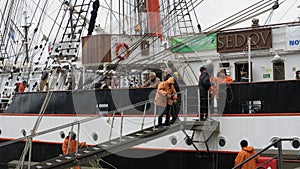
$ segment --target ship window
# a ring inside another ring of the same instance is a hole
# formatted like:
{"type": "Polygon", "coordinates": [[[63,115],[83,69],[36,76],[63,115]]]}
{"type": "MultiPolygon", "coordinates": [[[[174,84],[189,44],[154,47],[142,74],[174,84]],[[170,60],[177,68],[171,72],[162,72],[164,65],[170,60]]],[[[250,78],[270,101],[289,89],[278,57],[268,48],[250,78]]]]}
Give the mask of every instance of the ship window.
{"type": "Polygon", "coordinates": [[[219,145],[220,147],[224,147],[226,143],[227,142],[223,139],[220,139],[219,141],[219,145]]]}
{"type": "Polygon", "coordinates": [[[62,130],[59,134],[61,139],[64,139],[65,138],[65,134],[62,130]]]}
{"type": "Polygon", "coordinates": [[[230,63],[229,62],[225,62],[223,63],[219,63],[219,67],[222,68],[226,67],[226,68],[230,67],[230,63]]]}
{"type": "Polygon", "coordinates": [[[2,134],[2,130],[0,128],[0,136],[2,134]]]}
{"type": "Polygon", "coordinates": [[[172,145],[176,145],[177,144],[177,140],[176,136],[171,136],[169,139],[172,145]]]}
{"type": "Polygon", "coordinates": [[[260,112],[262,109],[262,101],[260,100],[249,100],[244,104],[243,104],[242,108],[242,112],[245,113],[250,113],[248,114],[256,113],[260,112]]]}
{"type": "Polygon", "coordinates": [[[93,140],[96,141],[98,140],[98,134],[94,133],[92,135],[93,140]]]}
{"type": "Polygon", "coordinates": [[[300,140],[298,138],[294,138],[294,140],[292,142],[292,147],[296,149],[298,149],[300,146],[300,140]]]}
{"type": "Polygon", "coordinates": [[[26,136],[26,130],[24,129],[22,129],[21,132],[22,135],[25,136],[26,136]]]}
{"type": "Polygon", "coordinates": [[[280,60],[278,61],[274,61],[273,64],[273,80],[285,80],[285,71],[284,62],[280,60]]]}
{"type": "Polygon", "coordinates": [[[220,147],[224,147],[226,144],[226,138],[222,136],[223,137],[219,137],[219,139],[218,143],[220,147]]]}
{"type": "Polygon", "coordinates": [[[275,144],[273,145],[275,148],[279,148],[278,147],[277,143],[280,138],[278,137],[275,137],[271,138],[270,142],[275,144]]]}

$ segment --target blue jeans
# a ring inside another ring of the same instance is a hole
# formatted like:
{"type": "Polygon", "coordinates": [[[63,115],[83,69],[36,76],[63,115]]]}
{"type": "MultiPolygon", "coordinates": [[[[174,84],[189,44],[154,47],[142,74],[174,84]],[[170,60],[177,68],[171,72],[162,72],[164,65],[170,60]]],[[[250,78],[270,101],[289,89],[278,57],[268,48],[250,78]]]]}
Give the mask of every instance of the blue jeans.
{"type": "Polygon", "coordinates": [[[157,106],[157,112],[161,114],[159,115],[158,120],[158,125],[161,126],[162,126],[162,118],[164,114],[166,114],[166,118],[165,123],[169,124],[170,122],[170,110],[171,106],[169,105],[168,104],[165,108],[163,107],[157,106]]]}

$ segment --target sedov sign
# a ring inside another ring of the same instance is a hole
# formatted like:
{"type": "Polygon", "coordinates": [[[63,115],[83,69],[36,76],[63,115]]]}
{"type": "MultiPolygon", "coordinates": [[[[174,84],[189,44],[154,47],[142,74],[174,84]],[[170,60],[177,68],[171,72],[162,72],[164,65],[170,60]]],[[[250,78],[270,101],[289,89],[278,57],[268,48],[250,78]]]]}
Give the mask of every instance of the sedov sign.
{"type": "Polygon", "coordinates": [[[266,49],[272,48],[272,37],[271,28],[266,28],[268,29],[257,29],[244,31],[234,32],[230,32],[218,33],[217,36],[217,52],[221,53],[224,52],[232,52],[243,51],[247,50],[248,46],[248,39],[250,36],[251,40],[251,50],[266,49]]]}

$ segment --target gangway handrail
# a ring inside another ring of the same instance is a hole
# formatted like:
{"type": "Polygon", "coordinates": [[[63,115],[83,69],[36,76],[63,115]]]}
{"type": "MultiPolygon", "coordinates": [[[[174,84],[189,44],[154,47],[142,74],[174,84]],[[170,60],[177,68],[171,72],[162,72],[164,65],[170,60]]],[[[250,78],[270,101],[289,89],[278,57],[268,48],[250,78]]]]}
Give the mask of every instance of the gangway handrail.
{"type": "MultiPolygon", "coordinates": [[[[46,134],[62,129],[74,126],[79,124],[88,122],[99,118],[104,117],[103,114],[99,114],[92,117],[87,118],[73,122],[69,123],[59,126],[55,127],[39,132],[22,137],[18,138],[14,140],[4,142],[0,143],[0,147],[1,147],[15,143],[21,141],[35,137],[46,134]]],[[[110,111],[107,113],[105,114],[114,114],[122,111],[129,110],[135,107],[154,102],[154,98],[148,100],[140,102],[137,103],[129,106],[122,107],[122,108],[110,111]]],[[[180,91],[182,92],[177,92],[180,93],[184,93],[184,91],[180,91]]],[[[155,116],[154,118],[156,118],[155,116]]]]}
{"type": "Polygon", "coordinates": [[[273,146],[277,145],[278,151],[278,155],[275,155],[279,157],[278,158],[277,169],[282,169],[282,141],[292,141],[296,139],[294,138],[279,138],[275,140],[269,145],[255,154],[250,157],[242,162],[236,166],[231,169],[237,169],[241,167],[243,165],[249,161],[253,159],[264,152],[269,149],[273,146]]]}
{"type": "MultiPolygon", "coordinates": [[[[79,125],[77,124],[88,122],[99,118],[104,117],[101,113],[100,115],[95,115],[97,116],[87,118],[73,122],[69,123],[56,127],[51,128],[40,132],[34,133],[36,134],[31,134],[27,136],[21,137],[17,139],[11,141],[7,141],[2,143],[0,143],[0,147],[1,147],[18,142],[26,139],[42,135],[53,132],[53,131],[57,131],[57,130],[65,128],[74,126],[75,125],[79,125]]],[[[127,106],[120,109],[118,110],[129,110],[133,107],[135,107],[140,106],[142,102],[140,102],[138,103],[131,106],[132,107],[127,106]]],[[[109,111],[107,114],[115,113],[116,112],[120,112],[116,110],[111,110],[113,111],[109,111]]],[[[145,102],[150,102],[148,101],[142,101],[145,102]]],[[[152,100],[151,98],[150,100],[152,100]]]]}
{"type": "Polygon", "coordinates": [[[219,126],[219,123],[212,123],[210,124],[199,121],[180,121],[170,126],[164,126],[160,128],[153,130],[152,126],[140,131],[135,131],[131,133],[124,135],[124,139],[115,138],[111,140],[83,148],[77,151],[80,155],[76,156],[76,154],[72,153],[67,155],[59,156],[40,162],[30,167],[36,169],[40,168],[47,169],[64,169],[69,167],[73,167],[75,165],[81,165],[86,163],[97,158],[102,158],[111,154],[115,153],[120,152],[134,146],[154,140],[168,135],[172,133],[181,131],[185,134],[185,130],[199,130],[194,128],[200,126],[204,127],[200,130],[210,131],[215,129],[205,128],[208,126],[219,126]]]}

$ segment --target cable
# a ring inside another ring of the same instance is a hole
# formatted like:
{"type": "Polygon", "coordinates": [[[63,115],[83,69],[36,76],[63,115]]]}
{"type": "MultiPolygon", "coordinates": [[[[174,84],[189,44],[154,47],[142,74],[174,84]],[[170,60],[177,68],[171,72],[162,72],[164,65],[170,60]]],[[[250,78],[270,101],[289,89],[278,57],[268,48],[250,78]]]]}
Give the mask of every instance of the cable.
{"type": "MultiPolygon", "coordinates": [[[[204,31],[208,31],[214,29],[212,28],[217,27],[223,24],[223,23],[228,21],[229,20],[233,20],[230,18],[234,18],[234,19],[238,17],[236,15],[240,16],[245,14],[254,9],[258,6],[260,6],[260,4],[264,1],[266,0],[262,0],[252,5],[241,10],[241,11],[234,14],[220,21],[205,29],[204,31]]],[[[272,0],[268,0],[270,1],[272,0]]]]}
{"type": "MultiPolygon", "coordinates": [[[[195,17],[197,23],[197,27],[200,34],[201,30],[201,27],[199,23],[198,18],[195,11],[195,7],[194,7],[192,2],[192,7],[195,17]]],[[[201,0],[199,4],[203,2],[205,0],[201,0]]]]}

